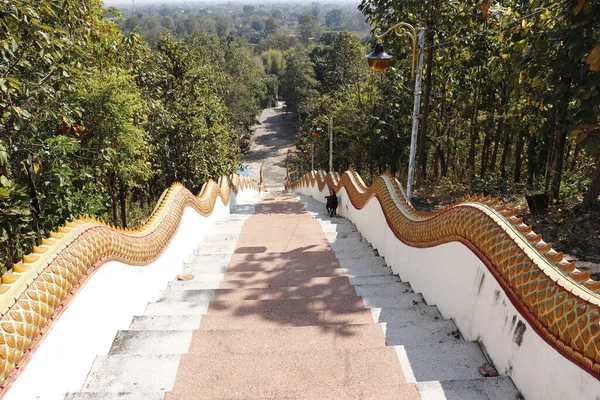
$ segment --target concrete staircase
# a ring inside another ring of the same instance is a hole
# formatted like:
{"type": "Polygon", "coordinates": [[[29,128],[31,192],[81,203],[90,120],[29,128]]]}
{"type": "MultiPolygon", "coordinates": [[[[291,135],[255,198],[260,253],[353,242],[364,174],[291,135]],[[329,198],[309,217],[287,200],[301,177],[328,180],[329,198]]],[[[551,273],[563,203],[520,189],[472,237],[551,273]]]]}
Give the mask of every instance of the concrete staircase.
{"type": "Polygon", "coordinates": [[[249,205],[214,226],[183,270],[194,275],[193,280],[172,282],[146,309],[145,314],[134,318],[129,329],[118,333],[109,354],[97,357],[80,392],[67,394],[65,400],[138,400],[219,398],[228,399],[387,399],[464,400],[476,399],[513,400],[520,396],[509,377],[484,378],[477,369],[487,361],[477,343],[464,341],[453,322],[442,318],[436,307],[425,304],[423,298],[395,276],[347,219],[326,217],[323,205],[307,198],[301,198],[307,209],[316,218],[339,263],[334,265],[322,254],[305,252],[298,258],[285,259],[285,274],[281,269],[283,253],[252,253],[256,247],[241,247],[233,254],[244,223],[255,210],[249,205]],[[397,379],[392,371],[399,361],[405,380],[397,379]],[[188,386],[202,389],[193,396],[182,394],[188,386]],[[178,388],[174,391],[176,375],[178,388]]]}
{"type": "Polygon", "coordinates": [[[486,363],[491,364],[477,342],[466,342],[453,321],[443,318],[435,306],[427,304],[421,295],[414,292],[408,283],[401,282],[367,241],[361,237],[352,223],[346,219],[339,217],[330,218],[323,210],[324,205],[306,196],[299,196],[306,208],[321,224],[323,230],[342,266],[357,260],[375,263],[379,268],[373,269],[371,277],[374,281],[355,281],[354,285],[357,293],[371,312],[374,320],[378,322],[384,332],[386,344],[394,347],[407,382],[415,382],[422,400],[518,400],[523,398],[508,376],[484,377],[479,373],[479,367],[486,363]]]}

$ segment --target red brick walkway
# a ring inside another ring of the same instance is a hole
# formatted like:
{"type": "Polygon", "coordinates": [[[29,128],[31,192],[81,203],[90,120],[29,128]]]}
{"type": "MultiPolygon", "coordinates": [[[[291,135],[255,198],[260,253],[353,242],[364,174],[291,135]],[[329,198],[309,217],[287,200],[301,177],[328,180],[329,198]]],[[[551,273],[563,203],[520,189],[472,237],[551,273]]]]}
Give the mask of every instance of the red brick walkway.
{"type": "Polygon", "coordinates": [[[419,399],[415,386],[405,382],[393,348],[387,347],[381,327],[376,324],[344,274],[322,231],[319,222],[305,212],[301,203],[291,196],[277,193],[268,195],[257,207],[257,212],[246,221],[224,280],[219,291],[210,305],[207,315],[203,316],[200,329],[194,333],[189,353],[183,355],[173,391],[166,396],[166,400],[218,399],[419,399]]]}

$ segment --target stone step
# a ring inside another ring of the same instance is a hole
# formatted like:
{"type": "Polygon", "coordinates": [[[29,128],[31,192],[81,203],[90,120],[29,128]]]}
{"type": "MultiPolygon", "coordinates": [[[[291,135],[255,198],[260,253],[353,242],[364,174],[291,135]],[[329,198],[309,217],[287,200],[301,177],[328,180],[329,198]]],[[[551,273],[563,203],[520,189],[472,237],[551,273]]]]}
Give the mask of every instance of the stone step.
{"type": "Polygon", "coordinates": [[[347,248],[339,249],[335,250],[335,255],[339,260],[344,259],[356,259],[365,260],[372,257],[377,257],[377,255],[374,250],[375,249],[370,248],[356,247],[345,247],[347,248]]]}
{"type": "Polygon", "coordinates": [[[195,249],[193,253],[189,257],[189,261],[193,262],[198,261],[206,262],[205,259],[198,260],[198,257],[203,257],[212,258],[217,261],[217,264],[229,264],[232,255],[234,254],[235,246],[229,245],[220,246],[215,246],[211,248],[207,248],[202,246],[195,249]],[[226,258],[229,257],[229,260],[226,258]]]}
{"type": "Polygon", "coordinates": [[[442,381],[427,381],[417,383],[417,388],[420,394],[421,400],[511,400],[523,398],[510,378],[505,376],[493,377],[464,380],[442,381]]]}
{"type": "Polygon", "coordinates": [[[129,330],[195,330],[199,329],[201,320],[201,315],[141,315],[137,316],[134,316],[130,325],[129,330]]]}
{"type": "Polygon", "coordinates": [[[430,343],[455,343],[464,342],[454,322],[450,320],[436,320],[427,322],[415,321],[411,321],[400,323],[383,323],[381,324],[385,337],[387,345],[393,346],[398,345],[411,346],[424,345],[430,343]]]}
{"type": "Polygon", "coordinates": [[[220,255],[229,255],[233,254],[236,248],[236,243],[202,243],[194,250],[193,257],[205,255],[211,256],[220,255]]]}
{"type": "Polygon", "coordinates": [[[164,315],[176,315],[180,316],[191,315],[205,315],[210,311],[212,315],[216,315],[220,313],[230,314],[234,312],[238,315],[262,314],[267,313],[283,314],[287,313],[320,310],[364,310],[364,304],[360,297],[354,296],[331,296],[324,298],[309,298],[274,300],[211,301],[206,299],[200,301],[169,301],[149,303],[146,308],[145,315],[151,316],[164,315]]]}
{"type": "Polygon", "coordinates": [[[385,347],[386,344],[380,324],[369,324],[286,327],[259,329],[234,329],[202,330],[194,334],[191,346],[197,354],[222,353],[250,353],[271,352],[275,349],[284,349],[288,351],[308,351],[320,349],[353,349],[385,347]]]}
{"type": "Polygon", "coordinates": [[[201,302],[152,302],[147,304],[144,314],[148,316],[198,316],[207,314],[209,301],[201,302]]]}
{"type": "Polygon", "coordinates": [[[373,320],[380,323],[404,323],[412,321],[425,322],[441,321],[443,319],[437,308],[438,307],[425,305],[423,302],[413,306],[405,307],[370,308],[373,320]]]}
{"type": "Polygon", "coordinates": [[[369,324],[373,322],[373,318],[369,310],[359,309],[341,309],[334,310],[330,309],[320,310],[302,309],[298,310],[292,309],[266,309],[261,311],[252,308],[249,310],[239,310],[233,313],[227,313],[227,315],[207,314],[202,317],[200,329],[203,330],[226,329],[256,329],[275,328],[285,326],[291,327],[298,326],[352,325],[361,324],[369,324]]]}
{"type": "Polygon", "coordinates": [[[241,233],[242,225],[240,224],[235,225],[237,226],[231,226],[222,224],[220,225],[214,225],[210,228],[209,235],[216,235],[225,234],[238,235],[241,233]]]}
{"type": "Polygon", "coordinates": [[[325,238],[331,243],[341,239],[364,240],[360,232],[324,232],[325,238]]]}
{"type": "Polygon", "coordinates": [[[373,267],[377,266],[383,268],[390,270],[390,268],[386,265],[384,260],[382,258],[370,255],[372,256],[366,256],[362,258],[348,258],[338,257],[338,262],[341,267],[345,268],[364,267],[368,266],[373,267]]]}
{"type": "Polygon", "coordinates": [[[401,282],[397,276],[374,276],[349,278],[345,276],[313,276],[297,278],[293,276],[285,280],[281,279],[277,280],[269,279],[252,279],[228,280],[216,279],[213,281],[201,281],[196,279],[188,281],[173,281],[169,283],[168,288],[173,289],[195,290],[202,289],[222,289],[284,287],[304,286],[325,285],[331,285],[336,286],[344,284],[365,284],[388,283],[401,282]]]}
{"type": "MultiPolygon", "coordinates": [[[[365,385],[382,387],[396,386],[402,383],[396,380],[400,372],[394,349],[389,347],[360,350],[349,349],[294,352],[276,352],[257,354],[229,354],[219,357],[195,353],[193,346],[190,353],[182,356],[181,368],[177,379],[183,382],[193,382],[194,387],[201,387],[206,398],[233,398],[244,392],[243,398],[283,398],[287,391],[294,393],[304,393],[305,397],[319,389],[322,394],[328,387],[359,386],[365,385]]],[[[178,386],[178,392],[173,392],[170,397],[183,399],[182,395],[192,388],[187,389],[178,386]]]]}
{"type": "Polygon", "coordinates": [[[394,346],[407,382],[442,381],[478,379],[482,377],[477,369],[487,361],[477,342],[463,342],[461,343],[442,343],[413,346],[394,346]]]}
{"type": "Polygon", "coordinates": [[[239,238],[240,234],[228,233],[221,233],[215,234],[210,232],[204,237],[200,243],[200,245],[218,243],[224,243],[231,242],[236,243],[239,238]]]}
{"type": "Polygon", "coordinates": [[[401,282],[400,278],[396,275],[389,275],[385,276],[375,276],[353,277],[349,278],[351,284],[356,285],[377,284],[384,283],[388,283],[401,282]]]}
{"type": "Polygon", "coordinates": [[[339,239],[332,243],[330,241],[330,245],[333,251],[338,251],[349,250],[358,248],[359,249],[363,249],[367,252],[372,253],[374,249],[366,240],[350,239],[345,239],[341,238],[343,239],[339,239]]]}
{"type": "Polygon", "coordinates": [[[346,286],[350,285],[350,279],[344,276],[328,276],[324,277],[313,277],[282,280],[274,282],[268,279],[256,280],[230,280],[218,282],[182,281],[173,281],[168,284],[169,289],[183,289],[187,290],[210,289],[252,289],[278,287],[278,288],[305,287],[317,286],[322,287],[331,287],[346,286]]]}
{"type": "Polygon", "coordinates": [[[346,282],[345,284],[335,285],[319,285],[309,286],[287,287],[246,288],[234,289],[209,289],[187,290],[179,290],[172,288],[168,290],[160,292],[157,301],[169,301],[173,302],[188,301],[202,301],[209,300],[234,302],[248,300],[281,300],[336,297],[345,296],[356,296],[356,292],[352,285],[346,282]]]}
{"type": "Polygon", "coordinates": [[[338,232],[339,233],[346,233],[357,232],[357,231],[356,227],[352,224],[334,225],[336,224],[323,224],[321,226],[324,233],[338,232]]]}
{"type": "Polygon", "coordinates": [[[82,392],[104,392],[109,393],[132,392],[167,392],[172,390],[176,374],[180,364],[180,355],[176,354],[168,355],[117,355],[97,356],[83,385],[82,392]]]}
{"type": "MultiPolygon", "coordinates": [[[[191,266],[229,266],[229,271],[234,272],[259,271],[271,271],[276,270],[288,272],[298,269],[335,268],[340,266],[339,262],[331,252],[327,253],[317,252],[304,252],[300,259],[293,255],[289,255],[278,253],[248,254],[205,254],[192,256],[187,264],[191,266]]],[[[383,266],[384,264],[368,261],[362,263],[354,261],[346,263],[348,267],[383,266]]]]}
{"type": "Polygon", "coordinates": [[[227,263],[218,264],[210,263],[183,262],[183,273],[188,274],[200,275],[205,274],[213,275],[214,274],[224,274],[228,270],[227,263]]]}
{"type": "MultiPolygon", "coordinates": [[[[364,270],[352,270],[340,268],[332,268],[319,270],[304,269],[290,270],[283,274],[279,271],[246,271],[236,272],[228,270],[223,277],[224,280],[244,280],[248,281],[257,280],[268,280],[271,282],[285,282],[291,279],[308,279],[314,277],[324,277],[345,276],[351,279],[356,278],[384,278],[392,275],[390,268],[383,268],[364,270]]],[[[193,280],[203,279],[202,274],[193,280]]]]}
{"type": "Polygon", "coordinates": [[[379,283],[357,284],[353,285],[357,294],[357,295],[365,297],[372,296],[392,296],[406,294],[410,294],[414,293],[411,287],[408,283],[398,282],[393,282],[391,283],[379,283]]]}
{"type": "Polygon", "coordinates": [[[215,220],[215,225],[228,224],[232,223],[233,222],[243,222],[250,217],[248,216],[250,215],[238,214],[229,214],[228,216],[220,220],[216,221],[215,220]]]}
{"type": "MultiPolygon", "coordinates": [[[[313,248],[305,250],[298,249],[287,252],[276,252],[270,251],[256,252],[246,252],[238,251],[231,256],[231,266],[234,267],[242,266],[253,263],[261,263],[268,269],[275,265],[284,265],[288,268],[292,268],[304,266],[331,265],[337,265],[338,260],[333,252],[329,250],[323,251],[313,248]]],[[[209,259],[210,256],[203,256],[209,259]]]]}
{"type": "Polygon", "coordinates": [[[138,392],[120,392],[116,393],[96,392],[86,392],[88,393],[79,392],[77,393],[68,393],[64,399],[65,400],[164,400],[165,394],[164,392],[152,392],[148,393],[138,392]]]}
{"type": "Polygon", "coordinates": [[[178,354],[187,353],[192,337],[193,330],[120,330],[117,334],[108,355],[123,354],[178,354]]]}
{"type": "Polygon", "coordinates": [[[364,306],[368,308],[409,308],[424,303],[424,299],[420,294],[410,293],[401,294],[385,295],[381,296],[373,295],[365,295],[361,296],[364,306]]]}
{"type": "Polygon", "coordinates": [[[277,263],[269,267],[265,266],[261,267],[260,263],[253,262],[228,266],[224,263],[215,265],[209,261],[199,262],[192,262],[184,263],[184,273],[199,274],[238,273],[244,272],[255,273],[266,273],[270,272],[281,275],[281,279],[296,274],[309,274],[319,276],[342,276],[344,275],[352,277],[359,276],[381,276],[392,275],[392,271],[388,268],[377,265],[352,265],[348,266],[343,262],[324,265],[318,265],[302,264],[302,266],[290,266],[288,271],[283,262],[277,263]],[[342,269],[339,271],[334,271],[337,269],[342,269]]]}

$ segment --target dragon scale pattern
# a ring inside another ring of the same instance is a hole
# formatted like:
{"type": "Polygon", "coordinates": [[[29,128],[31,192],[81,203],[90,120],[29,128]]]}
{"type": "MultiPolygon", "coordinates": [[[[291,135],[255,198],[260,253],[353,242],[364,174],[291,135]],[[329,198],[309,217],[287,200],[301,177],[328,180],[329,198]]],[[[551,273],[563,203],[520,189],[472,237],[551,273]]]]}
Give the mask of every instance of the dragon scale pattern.
{"type": "Polygon", "coordinates": [[[156,208],[145,224],[135,229],[123,229],[114,227],[92,218],[84,217],[72,220],[54,232],[38,246],[34,247],[32,253],[23,257],[23,261],[2,277],[0,288],[0,390],[4,391],[14,380],[19,370],[26,362],[34,349],[76,293],[99,266],[108,261],[118,261],[132,265],[145,265],[157,259],[178,229],[184,209],[189,206],[205,217],[211,214],[218,199],[225,205],[229,203],[231,190],[235,193],[245,189],[259,190],[257,184],[246,177],[232,176],[219,178],[218,184],[211,180],[205,184],[199,196],[195,196],[180,184],[173,184],[163,195],[156,208]]]}
{"type": "Polygon", "coordinates": [[[514,305],[541,337],[563,355],[600,380],[600,283],[590,279],[589,271],[578,271],[574,262],[567,262],[562,253],[557,252],[536,233],[499,200],[481,195],[467,196],[455,203],[440,210],[429,213],[416,211],[407,200],[397,180],[387,173],[377,178],[369,188],[355,171],[349,170],[340,177],[337,173],[312,172],[287,185],[288,189],[318,187],[321,192],[326,185],[338,193],[343,187],[348,194],[349,200],[356,209],[361,209],[374,197],[379,201],[390,229],[399,240],[412,247],[427,248],[454,241],[461,242],[472,250],[484,263],[497,280],[514,305]]]}

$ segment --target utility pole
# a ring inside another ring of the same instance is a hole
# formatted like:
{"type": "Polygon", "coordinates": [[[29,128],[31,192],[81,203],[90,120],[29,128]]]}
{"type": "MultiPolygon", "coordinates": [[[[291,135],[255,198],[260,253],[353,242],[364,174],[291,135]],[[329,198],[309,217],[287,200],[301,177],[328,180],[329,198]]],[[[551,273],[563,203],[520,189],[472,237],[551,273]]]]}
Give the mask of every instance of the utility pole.
{"type": "Polygon", "coordinates": [[[417,53],[418,53],[417,73],[415,77],[415,94],[413,112],[413,120],[411,136],[408,177],[406,193],[407,201],[411,201],[414,175],[418,130],[420,114],[420,109],[423,63],[424,46],[425,36],[425,29],[421,29],[418,33],[416,29],[410,24],[403,22],[399,22],[382,34],[380,28],[376,28],[373,34],[377,41],[372,53],[367,56],[369,67],[376,72],[383,72],[389,67],[392,57],[384,50],[382,38],[392,32],[397,36],[406,35],[410,37],[412,44],[412,51],[411,76],[414,76],[417,53]]]}
{"type": "Polygon", "coordinates": [[[406,195],[409,203],[412,197],[416,152],[418,133],[419,120],[421,116],[420,113],[420,106],[422,90],[422,82],[423,60],[424,49],[425,29],[421,29],[418,34],[418,66],[415,81],[415,94],[413,112],[413,120],[411,138],[407,187],[407,191],[406,195]]]}
{"type": "Polygon", "coordinates": [[[334,118],[330,117],[328,123],[329,121],[329,168],[329,172],[333,172],[333,119],[334,118]]]}

